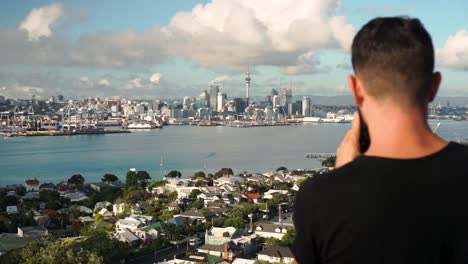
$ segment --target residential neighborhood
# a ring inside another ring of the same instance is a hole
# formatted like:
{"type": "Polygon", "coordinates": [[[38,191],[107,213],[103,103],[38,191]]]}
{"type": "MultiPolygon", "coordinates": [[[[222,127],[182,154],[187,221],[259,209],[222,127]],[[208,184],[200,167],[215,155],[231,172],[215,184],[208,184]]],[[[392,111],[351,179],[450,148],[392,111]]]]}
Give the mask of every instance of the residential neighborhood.
{"type": "Polygon", "coordinates": [[[213,174],[197,172],[187,177],[181,177],[181,172],[171,171],[160,180],[153,180],[147,172],[130,168],[123,183],[113,174],[104,175],[101,182],[87,183],[82,175],[72,175],[68,180],[57,183],[41,183],[39,179],[26,179],[24,184],[0,187],[0,262],[20,263],[31,248],[66,247],[70,245],[88,253],[89,260],[96,258],[95,263],[132,263],[141,258],[152,259],[154,263],[292,263],[294,258],[291,248],[295,236],[292,218],[296,192],[303,181],[328,169],[324,168],[308,171],[287,169],[281,166],[275,172],[234,174],[232,169],[224,168],[213,174]],[[90,247],[88,243],[98,238],[103,247],[97,249],[90,247]]]}

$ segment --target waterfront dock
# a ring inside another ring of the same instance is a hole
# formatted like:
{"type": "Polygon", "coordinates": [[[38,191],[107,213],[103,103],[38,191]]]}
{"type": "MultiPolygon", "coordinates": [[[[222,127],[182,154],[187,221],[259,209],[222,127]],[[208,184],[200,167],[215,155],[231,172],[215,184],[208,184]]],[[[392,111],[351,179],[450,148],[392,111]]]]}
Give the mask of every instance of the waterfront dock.
{"type": "Polygon", "coordinates": [[[27,131],[23,132],[5,133],[0,133],[1,138],[2,137],[6,137],[33,136],[64,136],[85,135],[94,135],[111,134],[115,134],[132,133],[128,130],[106,130],[84,131],[56,131],[52,130],[50,131],[27,131]]]}

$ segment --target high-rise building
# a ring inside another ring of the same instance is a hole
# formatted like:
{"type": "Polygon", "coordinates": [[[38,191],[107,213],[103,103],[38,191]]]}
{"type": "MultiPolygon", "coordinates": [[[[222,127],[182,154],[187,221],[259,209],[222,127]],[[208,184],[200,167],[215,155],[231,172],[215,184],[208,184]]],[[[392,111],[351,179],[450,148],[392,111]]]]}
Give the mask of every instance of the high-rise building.
{"type": "Polygon", "coordinates": [[[225,101],[227,97],[225,93],[219,92],[218,91],[217,100],[217,111],[220,112],[224,112],[225,101]]]}
{"type": "Polygon", "coordinates": [[[183,98],[183,109],[191,109],[193,103],[195,102],[195,98],[186,96],[186,97],[183,98]]]}
{"type": "Polygon", "coordinates": [[[287,113],[288,115],[292,115],[301,114],[302,108],[302,101],[295,101],[297,102],[292,102],[288,104],[287,111],[287,113]]]}
{"type": "Polygon", "coordinates": [[[213,111],[217,111],[218,107],[217,106],[217,96],[219,92],[219,86],[217,85],[212,84],[210,87],[210,107],[213,111]]]}
{"type": "Polygon", "coordinates": [[[282,106],[286,108],[292,101],[292,90],[289,88],[282,88],[280,92],[280,102],[281,106],[282,106]]]}
{"type": "Polygon", "coordinates": [[[240,98],[235,98],[233,99],[235,106],[235,112],[237,113],[241,113],[245,111],[246,105],[246,101],[245,103],[244,99],[240,98]]]}
{"type": "Polygon", "coordinates": [[[276,95],[273,95],[272,100],[273,109],[274,109],[280,106],[281,104],[280,100],[280,96],[276,95]]]}
{"type": "Polygon", "coordinates": [[[206,90],[203,90],[201,94],[198,97],[198,99],[201,103],[201,107],[206,108],[204,107],[209,107],[210,105],[210,96],[206,90]]]}
{"type": "Polygon", "coordinates": [[[310,117],[311,115],[311,102],[309,97],[308,96],[304,96],[302,99],[302,115],[304,115],[306,117],[310,117]]]}
{"type": "Polygon", "coordinates": [[[63,102],[64,98],[64,96],[62,95],[58,95],[58,100],[59,102],[63,102]]]}
{"type": "Polygon", "coordinates": [[[249,69],[247,72],[247,75],[245,79],[246,83],[246,100],[247,104],[249,104],[250,96],[250,85],[251,79],[249,69]]]}
{"type": "Polygon", "coordinates": [[[4,104],[5,102],[5,97],[4,96],[0,96],[0,104],[4,104]]]}
{"type": "Polygon", "coordinates": [[[143,114],[145,111],[144,105],[139,104],[135,106],[134,109],[135,113],[138,114],[143,114]]]}

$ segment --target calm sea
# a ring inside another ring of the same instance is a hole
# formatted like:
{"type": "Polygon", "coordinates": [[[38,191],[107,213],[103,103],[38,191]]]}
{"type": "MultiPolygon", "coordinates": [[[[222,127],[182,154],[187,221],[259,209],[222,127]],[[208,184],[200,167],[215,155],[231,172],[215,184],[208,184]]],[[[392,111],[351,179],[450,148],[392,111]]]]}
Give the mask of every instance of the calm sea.
{"type": "MultiPolygon", "coordinates": [[[[26,178],[36,177],[42,182],[56,182],[67,179],[74,174],[82,174],[88,182],[98,181],[104,173],[113,173],[123,180],[128,169],[146,170],[154,179],[161,178],[164,173],[173,170],[180,170],[184,176],[189,176],[197,171],[214,172],[224,167],[233,168],[236,173],[245,171],[252,172],[272,171],[281,165],[291,168],[315,168],[321,165],[319,161],[305,158],[305,153],[316,152],[334,152],[351,124],[302,124],[289,127],[269,127],[247,128],[180,126],[174,127],[165,127],[159,130],[135,131],[130,134],[70,136],[56,137],[32,137],[0,138],[0,185],[23,183],[26,178]],[[162,158],[163,166],[159,166],[162,158]]],[[[437,134],[448,140],[464,140],[468,138],[468,121],[437,121],[431,120],[431,124],[442,122],[437,134]]]]}

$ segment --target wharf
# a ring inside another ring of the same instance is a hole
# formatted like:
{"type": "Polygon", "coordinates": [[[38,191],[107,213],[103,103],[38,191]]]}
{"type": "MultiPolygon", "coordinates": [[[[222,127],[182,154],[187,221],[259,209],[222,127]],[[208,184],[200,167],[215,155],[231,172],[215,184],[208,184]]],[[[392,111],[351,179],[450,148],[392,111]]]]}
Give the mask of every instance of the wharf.
{"type": "Polygon", "coordinates": [[[96,135],[109,134],[113,134],[132,133],[128,130],[97,130],[95,131],[76,131],[72,132],[56,131],[30,131],[11,133],[0,133],[0,136],[5,137],[29,136],[64,136],[85,135],[96,135]]]}

